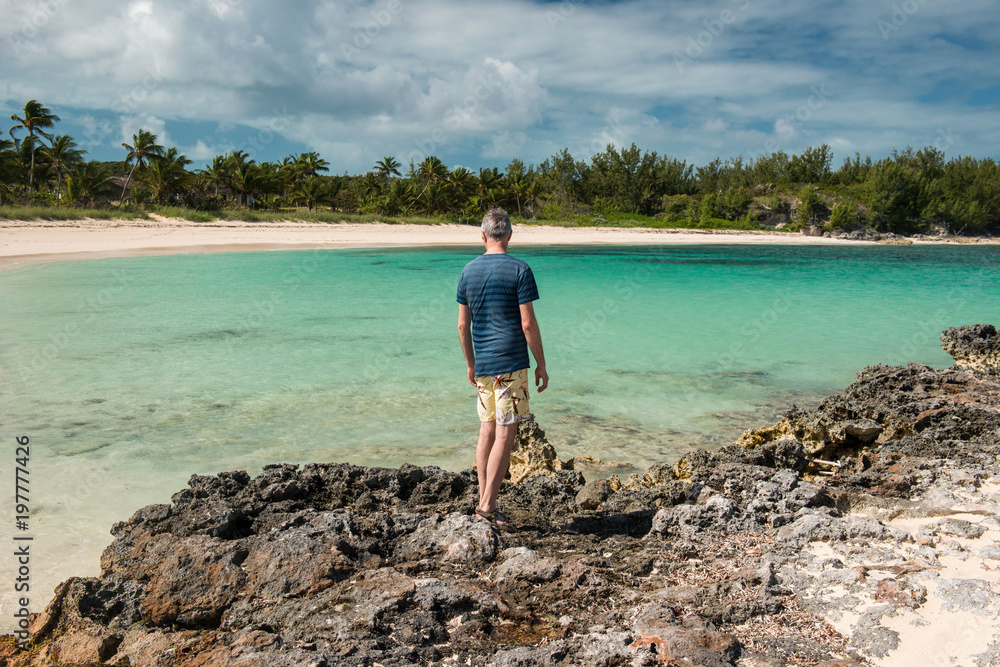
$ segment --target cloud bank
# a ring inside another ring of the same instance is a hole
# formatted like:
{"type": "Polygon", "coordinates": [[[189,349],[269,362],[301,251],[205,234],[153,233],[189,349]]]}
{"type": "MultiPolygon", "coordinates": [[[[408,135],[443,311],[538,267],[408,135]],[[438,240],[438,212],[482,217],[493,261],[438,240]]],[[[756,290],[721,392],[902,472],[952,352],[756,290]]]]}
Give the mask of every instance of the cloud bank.
{"type": "Polygon", "coordinates": [[[56,130],[72,134],[95,159],[122,159],[121,143],[142,127],[199,161],[239,147],[262,161],[305,150],[318,150],[336,172],[363,173],[385,154],[405,163],[434,153],[451,166],[503,166],[514,157],[535,164],[565,147],[582,159],[610,144],[638,146],[702,164],[710,160],[830,143],[839,160],[859,152],[879,157],[896,148],[936,144],[950,155],[998,156],[1000,87],[999,15],[992,0],[792,3],[774,0],[584,2],[361,0],[272,3],[261,0],[42,0],[36,3],[0,0],[0,110],[10,116],[29,99],[40,100],[63,118],[56,130]]]}

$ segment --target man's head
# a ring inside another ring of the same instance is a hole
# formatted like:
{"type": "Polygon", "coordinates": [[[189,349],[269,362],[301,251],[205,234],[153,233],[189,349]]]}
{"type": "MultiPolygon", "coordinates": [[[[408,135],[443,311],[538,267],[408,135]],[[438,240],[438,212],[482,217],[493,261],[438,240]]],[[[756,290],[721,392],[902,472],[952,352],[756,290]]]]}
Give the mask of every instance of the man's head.
{"type": "Polygon", "coordinates": [[[495,241],[505,241],[511,236],[512,229],[508,214],[504,209],[499,207],[489,210],[484,216],[481,229],[488,240],[495,241]]]}

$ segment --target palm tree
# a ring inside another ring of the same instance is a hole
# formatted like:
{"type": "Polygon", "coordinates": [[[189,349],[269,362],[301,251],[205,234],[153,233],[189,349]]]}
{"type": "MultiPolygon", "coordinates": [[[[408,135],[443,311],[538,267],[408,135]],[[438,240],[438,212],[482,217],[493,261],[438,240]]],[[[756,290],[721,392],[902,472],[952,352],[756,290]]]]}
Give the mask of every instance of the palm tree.
{"type": "Polygon", "coordinates": [[[278,165],[278,171],[281,182],[281,192],[284,197],[289,189],[295,190],[300,184],[304,173],[303,166],[290,156],[286,156],[278,165]]]}
{"type": "Polygon", "coordinates": [[[423,196],[423,210],[428,213],[432,214],[441,213],[449,209],[450,205],[449,191],[442,185],[436,182],[431,182],[425,189],[425,193],[423,196]]]}
{"type": "Polygon", "coordinates": [[[15,179],[15,169],[17,158],[17,153],[13,150],[15,145],[13,141],[0,138],[0,184],[5,185],[10,185],[15,179]]]}
{"type": "Polygon", "coordinates": [[[448,175],[447,184],[452,191],[454,203],[454,209],[460,212],[465,208],[469,198],[476,189],[476,177],[471,171],[463,167],[457,167],[448,175]]]}
{"type": "Polygon", "coordinates": [[[369,172],[362,177],[359,184],[360,191],[365,195],[367,201],[373,201],[381,192],[382,183],[374,173],[369,172]]]}
{"type": "Polygon", "coordinates": [[[399,169],[401,165],[393,156],[384,156],[382,159],[376,162],[374,169],[379,176],[386,182],[394,175],[398,177],[401,176],[399,169]]]}
{"type": "Polygon", "coordinates": [[[535,219],[539,208],[539,203],[542,192],[542,187],[538,178],[533,179],[525,191],[525,208],[531,210],[532,219],[535,219]]]}
{"type": "Polygon", "coordinates": [[[329,171],[328,167],[329,163],[321,158],[317,152],[308,152],[300,155],[296,161],[301,167],[304,175],[310,177],[317,176],[319,171],[329,171]]]}
{"type": "Polygon", "coordinates": [[[515,171],[506,177],[507,187],[510,193],[515,199],[519,216],[522,215],[521,201],[525,194],[528,187],[528,182],[522,172],[515,171]]]}
{"type": "Polygon", "coordinates": [[[123,188],[119,204],[123,201],[134,172],[138,168],[144,168],[151,157],[163,155],[163,147],[156,143],[157,137],[147,130],[140,129],[138,134],[133,135],[133,145],[122,143],[123,147],[129,151],[124,164],[132,165],[123,188]]]}
{"type": "Polygon", "coordinates": [[[191,179],[191,175],[185,168],[192,162],[186,156],[179,154],[176,148],[172,147],[161,156],[151,159],[147,168],[143,174],[143,181],[155,195],[158,203],[163,204],[169,196],[178,194],[191,179]]]}
{"type": "Polygon", "coordinates": [[[41,153],[46,157],[51,167],[57,172],[57,198],[61,198],[62,176],[69,168],[82,162],[83,156],[87,151],[78,149],[76,143],[70,135],[58,135],[52,140],[51,146],[41,149],[41,153]]]}
{"type": "Polygon", "coordinates": [[[379,203],[378,212],[383,215],[396,215],[403,210],[403,204],[408,202],[413,194],[413,185],[409,182],[400,180],[396,180],[389,183],[386,189],[384,196],[379,203]]]}
{"type": "Polygon", "coordinates": [[[220,186],[225,185],[228,177],[228,164],[225,156],[216,156],[210,165],[203,169],[197,172],[204,180],[207,184],[214,187],[214,196],[218,197],[220,186]]]}
{"type": "Polygon", "coordinates": [[[10,190],[14,179],[16,159],[16,154],[13,148],[15,142],[5,139],[0,139],[0,204],[4,204],[6,195],[10,190]]]}
{"type": "Polygon", "coordinates": [[[432,184],[439,184],[447,178],[448,174],[448,169],[437,156],[429,156],[420,163],[415,175],[416,179],[425,182],[424,186],[420,193],[415,197],[414,202],[421,199],[432,184]]]}
{"type": "Polygon", "coordinates": [[[29,188],[33,187],[33,181],[35,165],[35,133],[51,140],[51,135],[44,132],[42,128],[52,128],[54,123],[61,119],[57,116],[52,114],[50,110],[35,100],[30,100],[25,104],[22,118],[12,113],[11,120],[16,121],[17,125],[12,126],[9,131],[11,138],[16,140],[13,131],[22,129],[27,130],[31,154],[29,177],[29,188]]]}
{"type": "Polygon", "coordinates": [[[256,163],[252,160],[248,160],[249,156],[247,152],[240,150],[234,150],[228,154],[225,158],[230,169],[248,163],[256,163]]]}
{"type": "Polygon", "coordinates": [[[332,200],[331,191],[328,183],[323,179],[319,177],[313,177],[304,181],[298,189],[293,193],[293,197],[297,202],[305,204],[310,212],[317,206],[332,200]]]}
{"type": "Polygon", "coordinates": [[[112,182],[110,174],[96,162],[88,162],[80,165],[67,174],[67,196],[71,201],[91,202],[101,195],[110,193],[112,182]]]}
{"type": "Polygon", "coordinates": [[[253,160],[237,165],[230,173],[229,187],[238,195],[239,203],[252,208],[257,197],[272,189],[272,187],[276,180],[273,176],[277,173],[272,171],[265,165],[257,165],[253,160]]]}
{"type": "Polygon", "coordinates": [[[478,193],[481,205],[485,208],[491,208],[496,206],[499,197],[500,191],[504,186],[504,178],[499,172],[498,168],[494,167],[490,169],[480,169],[479,178],[478,193]]]}

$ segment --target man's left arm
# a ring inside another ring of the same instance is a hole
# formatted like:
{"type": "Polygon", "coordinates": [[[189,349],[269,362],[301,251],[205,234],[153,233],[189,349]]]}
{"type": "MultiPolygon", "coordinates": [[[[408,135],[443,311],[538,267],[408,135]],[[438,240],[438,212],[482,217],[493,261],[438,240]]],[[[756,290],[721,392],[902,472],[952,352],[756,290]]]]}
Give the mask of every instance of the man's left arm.
{"type": "Polygon", "coordinates": [[[475,386],[476,384],[474,368],[475,366],[475,359],[474,350],[471,332],[471,312],[467,304],[459,304],[458,326],[460,342],[467,364],[467,372],[470,383],[475,386]]]}
{"type": "Polygon", "coordinates": [[[532,301],[519,305],[520,311],[522,331],[536,363],[535,375],[537,391],[541,393],[548,386],[548,375],[546,369],[545,361],[540,332],[533,308],[532,301]]]}

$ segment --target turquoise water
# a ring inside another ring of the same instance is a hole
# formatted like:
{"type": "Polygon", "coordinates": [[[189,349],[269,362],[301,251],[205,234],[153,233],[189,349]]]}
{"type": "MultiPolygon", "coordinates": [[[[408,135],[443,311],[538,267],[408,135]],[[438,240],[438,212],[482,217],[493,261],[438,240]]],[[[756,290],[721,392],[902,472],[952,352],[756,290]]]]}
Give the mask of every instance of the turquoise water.
{"type": "MultiPolygon", "coordinates": [[[[94,574],[111,525],[145,504],[166,501],[192,474],[244,468],[253,474],[270,462],[330,461],[395,466],[404,462],[458,469],[471,464],[477,425],[473,389],[468,386],[457,338],[455,286],[461,267],[481,250],[470,248],[327,250],[163,256],[38,264],[1,272],[0,431],[11,453],[15,434],[31,437],[32,523],[41,601],[58,581],[72,574],[94,574]]],[[[690,444],[716,446],[734,440],[746,428],[767,424],[791,404],[808,405],[845,387],[865,364],[915,361],[942,367],[952,364],[936,339],[946,326],[1000,321],[1000,248],[985,246],[675,246],[515,247],[534,269],[542,299],[536,305],[551,377],[550,390],[532,398],[532,408],[562,458],[586,454],[638,468],[673,459],[690,444]]],[[[11,503],[1,503],[3,525],[12,525],[11,503]]]]}

